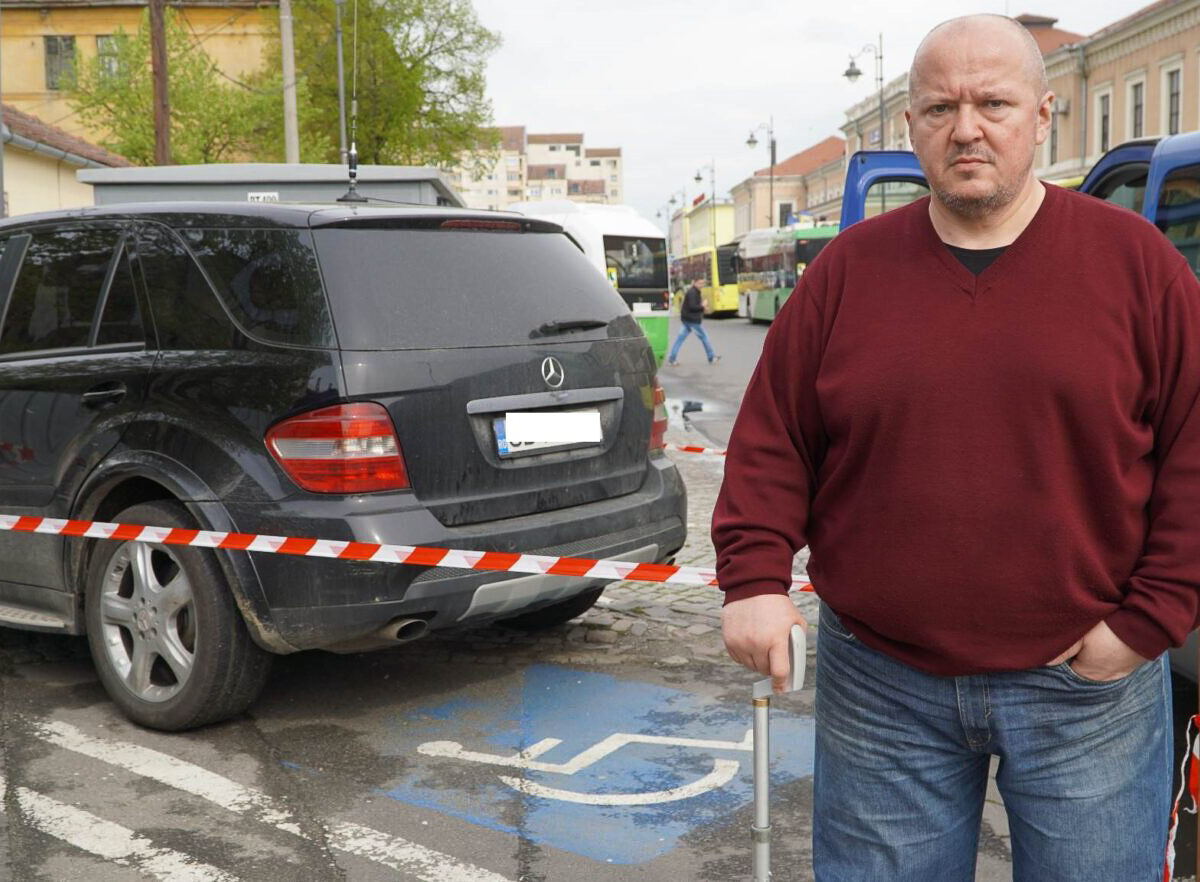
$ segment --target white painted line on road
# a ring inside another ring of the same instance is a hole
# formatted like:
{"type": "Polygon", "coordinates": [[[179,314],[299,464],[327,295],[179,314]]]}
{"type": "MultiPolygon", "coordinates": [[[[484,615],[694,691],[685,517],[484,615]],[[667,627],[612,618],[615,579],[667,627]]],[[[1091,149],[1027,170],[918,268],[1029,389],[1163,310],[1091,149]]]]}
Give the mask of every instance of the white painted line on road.
{"type": "MultiPolygon", "coordinates": [[[[149,840],[122,826],[24,787],[16,787],[15,791],[20,811],[33,827],[70,845],[123,866],[130,866],[164,882],[237,882],[237,878],[174,850],[156,846],[149,840]]],[[[5,786],[4,778],[0,778],[0,789],[5,786]]]]}
{"type": "Polygon", "coordinates": [[[399,871],[409,873],[426,882],[510,882],[505,877],[454,859],[444,854],[364,826],[348,823],[336,823],[330,829],[330,845],[339,850],[362,857],[399,871]]]}
{"type": "Polygon", "coordinates": [[[301,829],[288,812],[277,810],[271,797],[260,791],[250,788],[196,765],[152,749],[129,743],[94,738],[66,722],[48,721],[34,724],[35,733],[44,740],[57,746],[124,769],[210,801],[217,805],[240,814],[247,814],[286,832],[301,836],[301,829]]]}
{"type": "MultiPolygon", "coordinates": [[[[40,738],[62,748],[87,756],[207,800],[229,810],[267,823],[283,831],[299,836],[304,835],[290,813],[275,808],[273,799],[262,791],[238,783],[194,764],[140,745],[90,736],[68,723],[59,720],[33,723],[33,730],[40,738]]],[[[511,882],[504,877],[396,836],[356,824],[334,823],[329,831],[329,846],[413,876],[423,882],[511,882]]]]}

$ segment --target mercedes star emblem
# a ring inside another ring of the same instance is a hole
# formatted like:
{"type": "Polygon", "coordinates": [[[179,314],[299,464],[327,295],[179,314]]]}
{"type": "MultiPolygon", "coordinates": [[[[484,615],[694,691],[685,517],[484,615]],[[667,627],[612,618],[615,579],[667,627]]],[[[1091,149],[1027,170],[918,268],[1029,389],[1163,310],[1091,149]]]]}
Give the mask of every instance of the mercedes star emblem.
{"type": "Polygon", "coordinates": [[[560,362],[555,357],[546,357],[541,364],[541,374],[544,381],[550,389],[558,389],[563,384],[565,377],[565,372],[560,362]]]}

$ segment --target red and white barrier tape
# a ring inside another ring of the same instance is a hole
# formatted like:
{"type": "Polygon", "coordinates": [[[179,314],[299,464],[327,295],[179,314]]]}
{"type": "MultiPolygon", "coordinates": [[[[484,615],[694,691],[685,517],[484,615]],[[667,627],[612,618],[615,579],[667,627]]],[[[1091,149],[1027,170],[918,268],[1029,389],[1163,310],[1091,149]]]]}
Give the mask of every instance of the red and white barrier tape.
{"type": "MultiPolygon", "coordinates": [[[[573,576],[585,578],[717,586],[716,573],[714,568],[513,553],[328,540],[59,519],[0,515],[0,531],[8,531],[271,553],[350,560],[491,571],[573,576]]],[[[793,590],[812,591],[811,585],[795,574],[792,581],[793,590]]]]}
{"type": "Polygon", "coordinates": [[[703,454],[719,456],[726,456],[727,451],[723,449],[711,448],[689,445],[667,444],[666,449],[687,453],[698,454],[703,454]]]}
{"type": "Polygon", "coordinates": [[[1187,742],[1190,748],[1185,752],[1180,769],[1180,784],[1173,804],[1168,835],[1166,859],[1163,880],[1169,882],[1173,878],[1175,858],[1175,841],[1178,825],[1180,806],[1185,789],[1191,797],[1191,806],[1182,809],[1195,815],[1200,804],[1200,737],[1193,731],[1200,727],[1200,713],[1189,719],[1187,730],[1187,742]]]}

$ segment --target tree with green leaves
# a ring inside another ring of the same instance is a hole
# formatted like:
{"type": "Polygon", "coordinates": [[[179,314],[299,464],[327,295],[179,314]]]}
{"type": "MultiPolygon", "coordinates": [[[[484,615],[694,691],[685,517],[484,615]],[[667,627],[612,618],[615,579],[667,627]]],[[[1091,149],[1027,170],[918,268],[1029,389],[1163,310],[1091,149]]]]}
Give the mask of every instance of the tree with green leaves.
{"type": "MultiPolygon", "coordinates": [[[[485,68],[487,58],[500,44],[500,37],[481,25],[469,0],[357,0],[349,0],[343,20],[346,67],[347,116],[354,82],[355,19],[357,15],[357,72],[358,116],[355,137],[359,158],[362,163],[455,166],[466,152],[496,149],[499,136],[492,126],[491,105],[486,95],[485,68]]],[[[302,143],[327,133],[331,146],[325,161],[338,162],[338,93],[334,10],[332,0],[293,0],[297,72],[305,83],[312,106],[308,118],[300,121],[302,143]]],[[[278,69],[278,48],[273,49],[269,68],[278,69]]]]}
{"type": "MultiPolygon", "coordinates": [[[[177,12],[168,8],[166,20],[171,156],[173,163],[205,163],[252,158],[263,159],[282,154],[282,79],[263,70],[243,83],[224,77],[177,12]]],[[[117,30],[111,52],[104,57],[98,55],[85,62],[77,57],[75,81],[69,99],[80,120],[90,128],[102,132],[99,143],[137,164],[148,165],[154,162],[153,83],[151,73],[148,15],[144,16],[136,35],[117,30]]],[[[314,155],[327,151],[329,144],[319,139],[309,146],[314,155]]],[[[306,96],[298,96],[302,107],[306,96]]]]}
{"type": "MultiPolygon", "coordinates": [[[[499,145],[483,77],[487,57],[500,45],[500,37],[479,24],[469,0],[359,0],[357,9],[358,107],[356,142],[361,163],[455,166],[467,152],[486,155],[499,145]]],[[[240,82],[220,72],[176,10],[167,9],[167,40],[172,162],[183,164],[246,160],[280,161],[284,160],[281,62],[278,23],[264,53],[264,67],[240,82]]],[[[148,18],[134,35],[116,32],[112,53],[76,63],[77,78],[69,99],[84,125],[103,133],[99,143],[138,164],[153,164],[154,140],[148,18]]],[[[301,162],[338,162],[338,97],[334,11],[332,0],[293,0],[301,162]]],[[[355,0],[349,0],[344,21],[347,105],[353,85],[355,0]]]]}

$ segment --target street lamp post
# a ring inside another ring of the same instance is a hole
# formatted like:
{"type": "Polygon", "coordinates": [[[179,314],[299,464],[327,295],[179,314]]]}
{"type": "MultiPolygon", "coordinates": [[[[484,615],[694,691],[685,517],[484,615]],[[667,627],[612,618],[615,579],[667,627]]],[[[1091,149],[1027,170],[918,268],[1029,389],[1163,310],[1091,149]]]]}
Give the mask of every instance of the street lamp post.
{"type": "Polygon", "coordinates": [[[671,203],[667,202],[660,206],[656,212],[656,217],[661,219],[665,217],[665,248],[667,264],[669,269],[670,264],[671,244],[671,226],[672,218],[671,203]]]}
{"type": "MultiPolygon", "coordinates": [[[[774,178],[774,167],[776,163],[776,141],[773,130],[773,114],[767,123],[761,124],[751,131],[746,143],[752,149],[757,146],[756,132],[765,129],[768,136],[770,161],[769,176],[769,220],[768,227],[775,227],[773,190],[774,178]]],[[[754,213],[753,198],[753,190],[751,190],[752,200],[752,218],[754,213]]],[[[754,225],[752,220],[751,226],[753,230],[754,225]]]]}
{"type": "Polygon", "coordinates": [[[660,214],[665,213],[667,218],[666,233],[666,240],[668,275],[668,281],[671,282],[670,275],[672,263],[672,228],[675,203],[680,202],[681,220],[681,257],[687,253],[687,238],[686,215],[686,192],[681,188],[671,194],[666,205],[660,210],[660,214]]]}
{"type": "MultiPolygon", "coordinates": [[[[876,60],[876,74],[879,102],[880,127],[879,132],[879,150],[886,150],[886,118],[884,96],[883,73],[882,35],[880,32],[878,44],[866,44],[859,53],[850,56],[850,63],[843,75],[852,83],[856,82],[862,72],[855,63],[857,58],[868,52],[872,53],[876,60]]],[[[885,193],[881,188],[881,213],[886,210],[885,193]]]]}
{"type": "Polygon", "coordinates": [[[880,125],[880,140],[879,149],[885,149],[885,125],[886,119],[884,99],[883,78],[882,34],[880,34],[878,44],[868,44],[858,53],[851,56],[849,65],[843,75],[852,83],[856,82],[862,73],[855,63],[857,58],[868,52],[872,53],[876,60],[876,74],[879,103],[880,125]]]}
{"type": "Polygon", "coordinates": [[[716,239],[715,188],[715,158],[709,164],[698,169],[694,177],[695,183],[701,183],[703,179],[702,173],[705,169],[710,173],[710,233],[714,254],[717,247],[716,239]]]}

